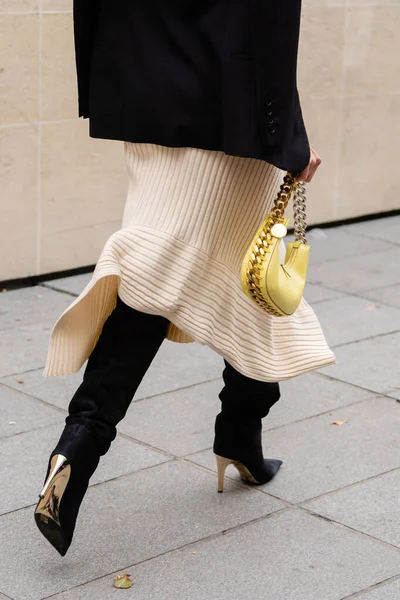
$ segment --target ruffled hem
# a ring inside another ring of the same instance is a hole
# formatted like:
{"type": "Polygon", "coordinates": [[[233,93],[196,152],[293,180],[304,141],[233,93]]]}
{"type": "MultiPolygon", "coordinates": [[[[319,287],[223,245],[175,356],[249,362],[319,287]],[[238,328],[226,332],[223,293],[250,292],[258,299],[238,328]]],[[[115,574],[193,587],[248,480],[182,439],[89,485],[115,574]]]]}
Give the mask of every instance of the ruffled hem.
{"type": "Polygon", "coordinates": [[[328,346],[316,315],[304,299],[295,313],[288,317],[273,317],[258,307],[242,292],[239,273],[234,273],[217,259],[163,231],[140,226],[130,226],[120,230],[110,237],[104,248],[90,282],[82,292],[60,317],[52,330],[44,375],[65,375],[78,371],[95,347],[105,321],[116,306],[117,293],[125,303],[137,310],[166,317],[171,323],[166,338],[179,343],[197,342],[210,347],[246,376],[263,381],[279,381],[335,363],[335,357],[328,346]]]}

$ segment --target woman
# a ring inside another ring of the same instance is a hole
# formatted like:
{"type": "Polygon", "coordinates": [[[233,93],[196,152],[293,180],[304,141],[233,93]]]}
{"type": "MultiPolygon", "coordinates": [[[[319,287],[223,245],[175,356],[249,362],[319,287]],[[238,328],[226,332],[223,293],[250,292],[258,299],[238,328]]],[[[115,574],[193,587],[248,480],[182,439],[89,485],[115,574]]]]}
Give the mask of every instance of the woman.
{"type": "Polygon", "coordinates": [[[80,115],[90,119],[90,136],[124,141],[130,181],[122,228],[108,239],[87,287],[55,324],[51,337],[45,375],[60,375],[76,372],[89,357],[83,380],[71,401],[65,428],[50,458],[45,483],[34,515],[40,531],[63,556],[69,548],[81,502],[101,456],[105,454],[116,435],[116,425],[124,416],[140,382],[165,338],[182,343],[196,341],[212,348],[225,358],[224,387],[219,396],[223,407],[216,418],[214,448],[218,464],[218,491],[222,491],[226,465],[233,462],[244,480],[261,485],[274,478],[282,461],[263,458],[261,439],[262,420],[279,397],[279,381],[335,362],[313,311],[303,299],[293,316],[278,319],[264,312],[243,293],[240,282],[240,266],[251,239],[270,208],[286,169],[300,174],[299,179],[310,182],[321,160],[309,145],[303,122],[296,85],[296,71],[301,1],[263,0],[76,0],[74,12],[80,115]]]}

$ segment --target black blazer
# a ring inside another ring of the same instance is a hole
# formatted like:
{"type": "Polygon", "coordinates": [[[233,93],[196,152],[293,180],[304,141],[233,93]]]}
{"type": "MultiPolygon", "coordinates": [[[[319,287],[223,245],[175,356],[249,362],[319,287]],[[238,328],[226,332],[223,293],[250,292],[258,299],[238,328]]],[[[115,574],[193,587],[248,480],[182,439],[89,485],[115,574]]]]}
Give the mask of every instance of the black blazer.
{"type": "Polygon", "coordinates": [[[284,169],[299,172],[308,165],[310,150],[299,101],[296,79],[301,0],[74,0],[75,43],[78,79],[80,116],[90,117],[90,133],[92,137],[158,144],[173,147],[194,147],[222,151],[231,155],[262,159],[284,169]]]}

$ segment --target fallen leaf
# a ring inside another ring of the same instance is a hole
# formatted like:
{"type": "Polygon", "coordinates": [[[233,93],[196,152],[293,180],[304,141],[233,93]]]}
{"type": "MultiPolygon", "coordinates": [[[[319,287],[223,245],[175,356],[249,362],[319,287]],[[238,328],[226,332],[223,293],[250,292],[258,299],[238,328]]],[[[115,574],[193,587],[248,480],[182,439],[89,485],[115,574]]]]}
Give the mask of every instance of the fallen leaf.
{"type": "Polygon", "coordinates": [[[3,293],[7,292],[7,289],[5,288],[0,291],[3,293]]]}
{"type": "Polygon", "coordinates": [[[16,379],[17,382],[21,384],[25,382],[24,381],[23,379],[16,379]]]}
{"type": "Polygon", "coordinates": [[[369,305],[365,307],[365,310],[376,310],[378,307],[375,305],[369,305]]]}
{"type": "Polygon", "coordinates": [[[392,385],[389,387],[396,389],[400,389],[400,385],[392,385]]]}
{"type": "Polygon", "coordinates": [[[194,551],[191,553],[194,555],[198,554],[194,551]]]}
{"type": "Polygon", "coordinates": [[[331,423],[331,424],[339,426],[342,425],[347,422],[347,420],[339,421],[341,420],[336,420],[332,422],[331,423]]]}
{"type": "Polygon", "coordinates": [[[116,575],[114,578],[114,587],[118,588],[119,589],[126,589],[131,588],[134,582],[130,579],[131,575],[129,574],[126,574],[122,575],[116,575]]]}

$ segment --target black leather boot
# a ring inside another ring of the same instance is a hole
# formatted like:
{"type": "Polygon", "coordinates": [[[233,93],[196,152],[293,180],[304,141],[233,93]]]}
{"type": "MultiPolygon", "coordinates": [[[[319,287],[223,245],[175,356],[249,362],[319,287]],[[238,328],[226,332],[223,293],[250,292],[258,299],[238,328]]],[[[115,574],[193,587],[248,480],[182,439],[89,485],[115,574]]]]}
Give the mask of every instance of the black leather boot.
{"type": "Polygon", "coordinates": [[[214,451],[216,455],[218,471],[218,491],[222,493],[225,471],[228,465],[233,464],[238,470],[243,480],[254,485],[266,484],[276,475],[282,463],[281,459],[264,459],[262,447],[262,419],[268,414],[270,409],[280,398],[279,383],[261,382],[247,377],[235,370],[226,360],[223,375],[225,385],[219,396],[222,404],[221,413],[217,415],[215,425],[214,451]]]}
{"type": "Polygon", "coordinates": [[[61,555],[65,555],[71,543],[80,506],[88,487],[90,478],[97,467],[100,457],[93,437],[86,427],[82,425],[76,424],[66,426],[56,447],[50,457],[47,473],[43,489],[39,496],[40,499],[35,510],[35,521],[40,531],[61,555]]]}
{"type": "Polygon", "coordinates": [[[70,546],[80,506],[88,487],[90,477],[97,467],[101,455],[106,453],[116,435],[116,426],[125,415],[137,389],[165,337],[169,323],[164,317],[142,313],[127,306],[118,297],[117,306],[105,323],[99,339],[89,359],[82,382],[71,400],[65,428],[57,445],[51,454],[44,485],[35,513],[35,521],[41,532],[63,557],[70,546]]]}

